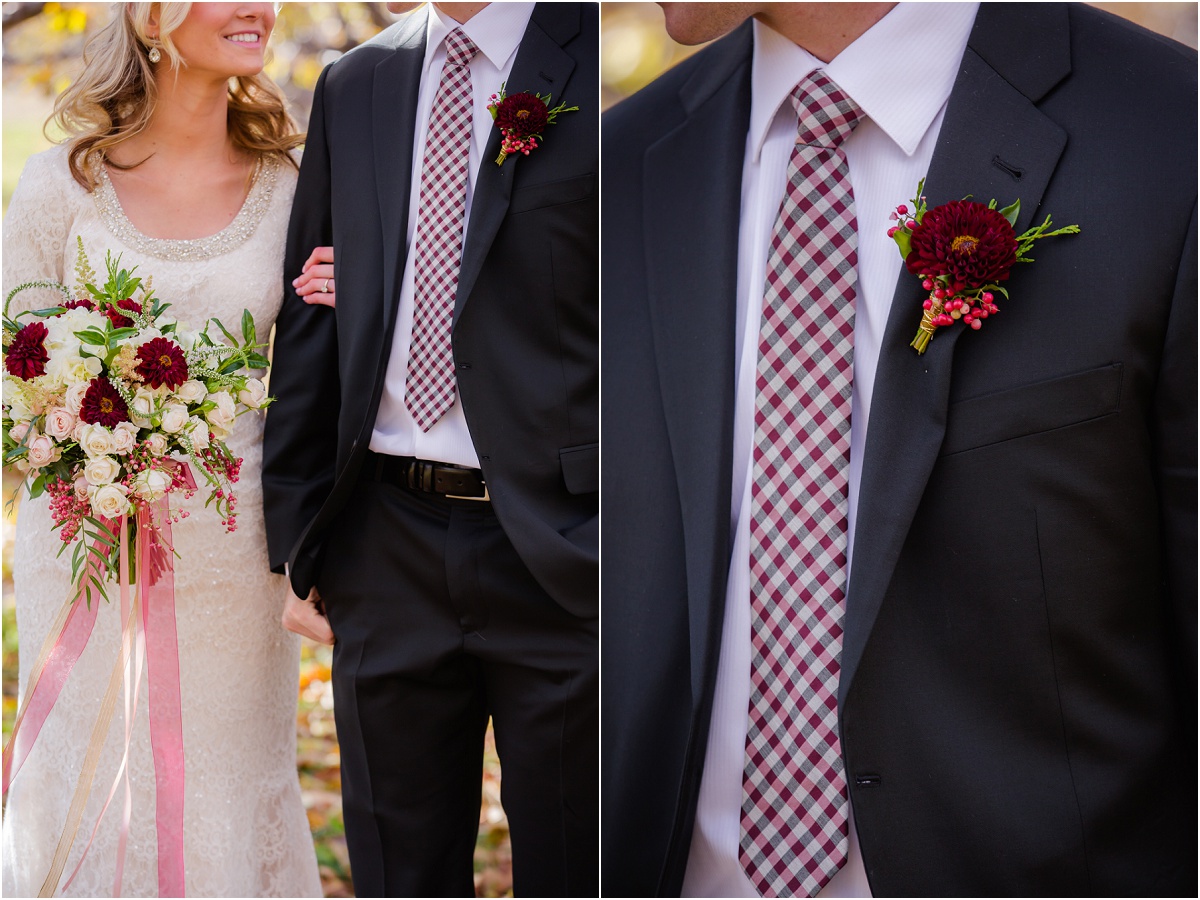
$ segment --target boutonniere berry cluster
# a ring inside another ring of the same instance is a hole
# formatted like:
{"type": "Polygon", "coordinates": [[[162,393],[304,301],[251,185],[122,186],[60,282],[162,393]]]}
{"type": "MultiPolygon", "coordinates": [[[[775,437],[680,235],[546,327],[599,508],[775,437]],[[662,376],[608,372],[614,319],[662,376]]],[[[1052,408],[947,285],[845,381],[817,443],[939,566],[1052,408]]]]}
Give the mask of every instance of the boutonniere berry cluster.
{"type": "Polygon", "coordinates": [[[928,209],[921,180],[911,208],[902,203],[889,216],[896,224],[888,228],[888,236],[894,239],[909,271],[920,278],[924,290],[929,291],[918,332],[910,345],[923,355],[937,328],[959,323],[978,331],[986,318],[999,312],[995,295],[1010,296],[1001,283],[1008,279],[1014,264],[1034,261],[1027,254],[1038,239],[1080,232],[1078,225],[1071,225],[1051,231],[1052,221],[1048,215],[1043,223],[1017,235],[1014,228],[1020,209],[1020,199],[999,210],[994,199],[986,205],[965,198],[928,209]]]}
{"type": "Polygon", "coordinates": [[[548,94],[544,98],[539,94],[524,92],[507,95],[503,83],[500,90],[489,98],[488,109],[503,138],[496,163],[499,167],[509,155],[519,153],[526,156],[544,140],[542,132],[549,124],[556,124],[556,118],[559,114],[579,110],[578,106],[567,107],[563,102],[554,107],[550,106],[552,95],[548,94]]]}

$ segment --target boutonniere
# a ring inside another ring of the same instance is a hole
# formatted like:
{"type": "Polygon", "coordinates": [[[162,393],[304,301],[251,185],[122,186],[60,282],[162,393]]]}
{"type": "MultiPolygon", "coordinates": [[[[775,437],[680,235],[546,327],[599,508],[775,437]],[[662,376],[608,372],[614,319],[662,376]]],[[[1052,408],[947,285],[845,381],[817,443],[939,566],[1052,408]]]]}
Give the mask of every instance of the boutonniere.
{"type": "Polygon", "coordinates": [[[562,102],[557,107],[550,108],[551,94],[544,98],[539,94],[524,92],[511,95],[505,95],[505,85],[501,84],[499,92],[490,96],[488,108],[496,125],[503,135],[500,154],[496,160],[497,166],[501,165],[510,154],[519,153],[528,156],[531,151],[539,146],[539,141],[543,140],[542,131],[547,125],[555,124],[558,114],[579,110],[578,106],[568,107],[562,102]]]}
{"type": "Polygon", "coordinates": [[[1017,236],[1014,229],[1020,208],[1020,199],[998,211],[995,199],[985,205],[966,198],[927,209],[922,178],[911,210],[901,203],[889,217],[897,223],[887,231],[895,241],[909,271],[921,279],[923,289],[929,292],[917,334],[910,345],[923,355],[937,328],[959,322],[979,331],[984,319],[999,312],[994,295],[1010,296],[1000,282],[1006,281],[1014,264],[1034,261],[1027,254],[1037,239],[1080,232],[1076,224],[1051,231],[1051,218],[1017,236]]]}

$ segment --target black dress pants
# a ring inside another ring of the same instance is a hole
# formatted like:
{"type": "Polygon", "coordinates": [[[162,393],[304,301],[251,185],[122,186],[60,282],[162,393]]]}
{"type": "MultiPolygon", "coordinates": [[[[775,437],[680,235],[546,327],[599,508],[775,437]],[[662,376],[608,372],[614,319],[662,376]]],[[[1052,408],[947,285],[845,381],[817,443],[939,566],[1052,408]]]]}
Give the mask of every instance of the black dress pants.
{"type": "Polygon", "coordinates": [[[473,855],[480,813],[483,740],[491,716],[502,770],[502,802],[509,820],[513,854],[514,892],[519,896],[598,896],[598,718],[597,621],[567,614],[536,582],[501,529],[490,503],[450,499],[364,479],[328,536],[318,585],[336,640],[333,657],[335,717],[341,751],[344,816],[355,891],[358,896],[473,896],[473,855]]]}

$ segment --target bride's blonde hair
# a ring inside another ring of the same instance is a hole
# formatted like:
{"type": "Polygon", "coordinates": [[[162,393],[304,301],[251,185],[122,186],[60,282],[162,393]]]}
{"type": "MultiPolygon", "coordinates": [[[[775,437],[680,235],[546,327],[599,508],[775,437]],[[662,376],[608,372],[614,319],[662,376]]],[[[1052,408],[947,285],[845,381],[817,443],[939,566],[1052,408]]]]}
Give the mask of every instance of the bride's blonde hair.
{"type": "MultiPolygon", "coordinates": [[[[116,3],[113,18],[89,42],[84,52],[84,67],[77,80],[57,98],[51,119],[67,134],[69,168],[75,179],[89,191],[96,186],[95,166],[103,162],[118,168],[132,168],[138,165],[118,166],[108,158],[107,150],[146,129],[158,98],[153,66],[147,55],[156,44],[174,72],[186,64],[171,40],[171,34],[184,20],[193,4],[186,2],[145,3],[116,3]],[[146,31],[154,4],[160,6],[158,42],[148,36],[146,31]]],[[[229,79],[227,128],[234,146],[258,156],[275,156],[296,166],[289,151],[304,142],[287,110],[283,92],[263,72],[250,76],[236,76],[229,79]]]]}

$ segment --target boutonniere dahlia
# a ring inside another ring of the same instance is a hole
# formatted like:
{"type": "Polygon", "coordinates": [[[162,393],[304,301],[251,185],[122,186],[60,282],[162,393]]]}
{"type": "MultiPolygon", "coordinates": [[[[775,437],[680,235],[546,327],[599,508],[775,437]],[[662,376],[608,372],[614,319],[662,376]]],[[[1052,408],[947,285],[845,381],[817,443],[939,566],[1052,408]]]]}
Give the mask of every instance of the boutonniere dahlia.
{"type": "Polygon", "coordinates": [[[498,92],[491,96],[487,107],[502,135],[501,151],[495,163],[500,166],[510,154],[520,153],[526,156],[543,140],[542,131],[547,125],[555,124],[558,114],[579,110],[578,106],[568,107],[563,103],[550,108],[551,94],[544,98],[539,94],[524,92],[506,96],[504,83],[498,92]]]}
{"type": "Polygon", "coordinates": [[[921,279],[923,289],[929,292],[918,331],[910,346],[923,355],[937,328],[960,323],[978,331],[986,318],[999,312],[995,295],[1010,296],[1001,283],[1007,280],[1014,264],[1034,261],[1027,254],[1037,239],[1080,232],[1077,224],[1051,231],[1051,218],[1017,236],[1013,227],[1020,212],[1020,199],[999,210],[994,199],[986,205],[966,198],[927,209],[922,178],[911,210],[903,203],[889,216],[895,223],[887,232],[895,241],[909,271],[921,279]]]}

